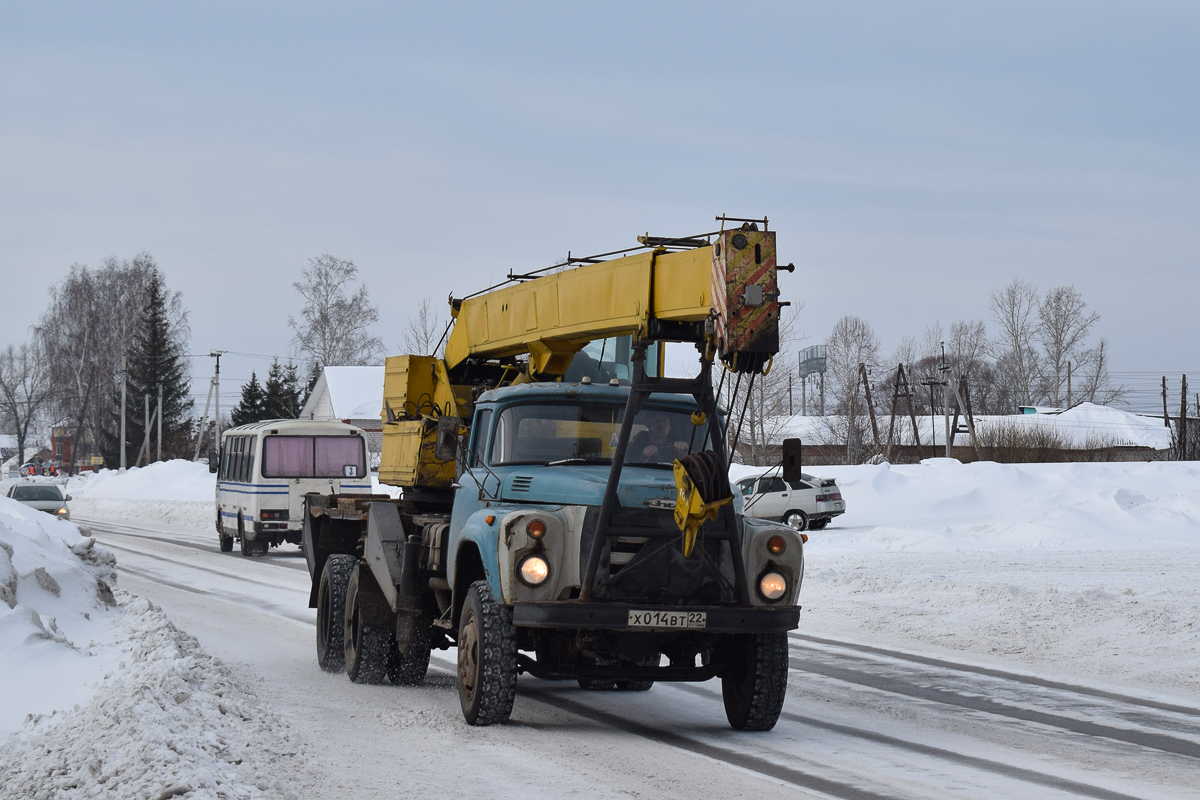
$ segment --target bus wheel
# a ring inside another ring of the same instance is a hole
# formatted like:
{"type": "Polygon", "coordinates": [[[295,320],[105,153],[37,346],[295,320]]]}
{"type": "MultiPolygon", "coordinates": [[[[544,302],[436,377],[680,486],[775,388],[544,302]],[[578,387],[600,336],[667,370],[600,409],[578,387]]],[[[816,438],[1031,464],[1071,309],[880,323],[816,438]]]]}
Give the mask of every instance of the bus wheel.
{"type": "Polygon", "coordinates": [[[232,552],[234,542],[232,537],[227,535],[224,531],[220,513],[218,510],[218,514],[216,526],[219,537],[219,543],[220,551],[224,553],[232,552]]]}

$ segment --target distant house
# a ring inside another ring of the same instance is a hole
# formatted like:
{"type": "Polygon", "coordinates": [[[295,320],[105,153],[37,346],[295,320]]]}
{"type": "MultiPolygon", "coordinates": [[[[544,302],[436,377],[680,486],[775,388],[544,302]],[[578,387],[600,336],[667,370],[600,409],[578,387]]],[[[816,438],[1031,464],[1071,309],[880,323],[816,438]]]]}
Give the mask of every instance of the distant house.
{"type": "Polygon", "coordinates": [[[382,413],[385,366],[332,366],[324,368],[299,415],[300,419],[337,420],[356,426],[366,431],[369,451],[377,457],[382,447],[382,413]]]}

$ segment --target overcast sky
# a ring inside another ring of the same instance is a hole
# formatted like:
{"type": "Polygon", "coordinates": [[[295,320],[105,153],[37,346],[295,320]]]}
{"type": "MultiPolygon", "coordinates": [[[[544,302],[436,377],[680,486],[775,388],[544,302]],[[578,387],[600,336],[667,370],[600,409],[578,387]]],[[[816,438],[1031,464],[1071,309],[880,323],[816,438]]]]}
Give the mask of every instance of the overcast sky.
{"type": "MultiPolygon", "coordinates": [[[[1195,321],[1200,291],[1200,85],[1200,7],[1193,3],[594,3],[494,4],[108,3],[48,3],[0,5],[0,344],[22,340],[71,264],[152,252],[191,312],[192,349],[287,355],[299,299],[291,287],[309,258],[327,252],[355,262],[382,312],[377,332],[393,354],[419,298],[467,294],[518,270],[547,266],[564,255],[628,247],[636,234],[681,235],[711,230],[715,214],[770,216],[783,259],[799,267],[782,285],[789,300],[802,302],[805,343],[820,343],[841,314],[858,314],[873,324],[889,353],[904,334],[919,335],[932,321],[987,317],[987,291],[1019,275],[1043,287],[1074,283],[1097,312],[1118,373],[1200,370],[1195,321]]],[[[229,358],[222,370],[234,382],[267,365],[260,359],[229,358]]],[[[208,374],[210,360],[197,358],[194,374],[208,374]]]]}

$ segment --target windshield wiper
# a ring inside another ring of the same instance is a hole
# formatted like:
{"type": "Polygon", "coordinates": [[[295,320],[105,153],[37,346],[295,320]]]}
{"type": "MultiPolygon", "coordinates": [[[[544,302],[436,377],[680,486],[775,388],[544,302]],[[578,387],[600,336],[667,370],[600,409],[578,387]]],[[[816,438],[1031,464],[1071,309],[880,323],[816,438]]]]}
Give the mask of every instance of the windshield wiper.
{"type": "Polygon", "coordinates": [[[554,466],[572,464],[585,464],[610,463],[610,459],[602,457],[574,457],[570,458],[547,462],[543,466],[554,466]]]}
{"type": "Polygon", "coordinates": [[[663,469],[673,470],[673,462],[626,462],[625,466],[647,467],[663,469]]]}

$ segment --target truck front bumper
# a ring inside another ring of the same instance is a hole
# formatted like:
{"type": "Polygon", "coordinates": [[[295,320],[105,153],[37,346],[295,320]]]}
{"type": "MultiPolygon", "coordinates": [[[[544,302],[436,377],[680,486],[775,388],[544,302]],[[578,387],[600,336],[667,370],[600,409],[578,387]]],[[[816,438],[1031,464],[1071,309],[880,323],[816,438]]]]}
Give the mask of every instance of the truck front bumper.
{"type": "Polygon", "coordinates": [[[613,630],[639,632],[684,631],[718,633],[761,633],[784,632],[796,629],[799,625],[800,606],[764,607],[689,606],[665,606],[566,601],[551,603],[516,602],[513,607],[513,624],[518,627],[613,630]],[[682,628],[664,628],[633,626],[629,624],[631,611],[677,613],[684,612],[704,612],[706,620],[704,627],[682,628]]]}

